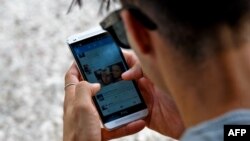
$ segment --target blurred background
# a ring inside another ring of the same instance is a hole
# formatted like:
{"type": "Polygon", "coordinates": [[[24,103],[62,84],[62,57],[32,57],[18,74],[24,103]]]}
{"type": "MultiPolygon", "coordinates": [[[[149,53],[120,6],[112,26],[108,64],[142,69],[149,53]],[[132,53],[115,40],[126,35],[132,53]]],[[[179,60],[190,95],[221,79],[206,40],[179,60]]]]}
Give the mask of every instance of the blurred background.
{"type": "MultiPolygon", "coordinates": [[[[82,9],[75,7],[70,14],[66,14],[68,8],[72,0],[1,0],[0,9],[0,100],[0,141],[62,141],[62,120],[63,110],[62,108],[64,96],[64,75],[67,70],[73,61],[71,55],[65,42],[67,37],[73,34],[81,32],[95,26],[107,13],[102,15],[98,15],[101,0],[84,0],[82,9]]],[[[114,140],[117,141],[129,140],[140,141],[164,140],[169,141],[172,140],[148,129],[144,130],[134,135],[114,140]]],[[[116,8],[113,4],[110,8],[116,8]]]]}

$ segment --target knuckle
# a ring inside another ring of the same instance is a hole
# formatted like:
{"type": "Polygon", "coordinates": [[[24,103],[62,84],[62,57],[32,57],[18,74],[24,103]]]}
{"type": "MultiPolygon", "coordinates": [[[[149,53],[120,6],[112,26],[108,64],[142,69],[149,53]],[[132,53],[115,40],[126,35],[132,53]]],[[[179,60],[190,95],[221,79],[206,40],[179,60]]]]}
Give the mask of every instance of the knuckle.
{"type": "Polygon", "coordinates": [[[76,85],[76,89],[74,90],[76,90],[76,94],[80,92],[88,92],[89,91],[88,82],[84,81],[82,81],[76,85]]]}
{"type": "Polygon", "coordinates": [[[87,112],[89,108],[88,109],[89,106],[87,104],[83,103],[78,103],[74,106],[74,110],[75,116],[79,117],[77,116],[79,116],[83,113],[86,113],[87,112]]]}
{"type": "Polygon", "coordinates": [[[85,81],[82,81],[76,85],[77,90],[78,89],[84,88],[89,84],[85,81]]]}

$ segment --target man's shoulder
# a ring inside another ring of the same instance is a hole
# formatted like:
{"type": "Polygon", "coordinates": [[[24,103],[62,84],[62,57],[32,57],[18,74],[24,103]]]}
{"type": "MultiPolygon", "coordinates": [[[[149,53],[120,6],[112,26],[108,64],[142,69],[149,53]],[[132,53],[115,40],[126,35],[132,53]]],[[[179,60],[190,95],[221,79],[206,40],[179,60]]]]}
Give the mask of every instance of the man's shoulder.
{"type": "Polygon", "coordinates": [[[181,141],[221,141],[223,140],[224,132],[224,125],[250,125],[250,110],[240,109],[242,110],[237,110],[226,113],[225,114],[221,116],[216,118],[209,121],[204,122],[186,130],[181,139],[181,141]]]}

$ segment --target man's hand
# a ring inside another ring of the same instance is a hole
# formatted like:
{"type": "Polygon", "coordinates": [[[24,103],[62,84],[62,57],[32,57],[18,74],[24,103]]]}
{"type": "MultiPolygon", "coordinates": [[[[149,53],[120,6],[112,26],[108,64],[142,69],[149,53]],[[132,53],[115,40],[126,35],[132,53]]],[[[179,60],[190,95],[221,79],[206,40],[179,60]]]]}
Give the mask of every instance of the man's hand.
{"type": "Polygon", "coordinates": [[[66,74],[65,77],[65,90],[64,111],[64,115],[63,119],[64,123],[63,132],[63,141],[97,141],[108,140],[128,135],[135,133],[141,130],[145,127],[145,123],[142,119],[131,123],[127,125],[115,130],[109,131],[103,128],[100,122],[98,113],[95,107],[92,102],[92,98],[100,89],[100,84],[91,84],[85,81],[81,81],[82,79],[80,74],[75,64],[73,64],[66,74]]]}
{"type": "Polygon", "coordinates": [[[149,109],[149,116],[145,119],[147,127],[148,127],[162,134],[178,139],[182,134],[185,128],[177,108],[174,101],[170,95],[166,92],[164,92],[158,89],[148,78],[143,75],[143,71],[141,69],[139,60],[138,60],[133,51],[123,50],[123,53],[128,64],[131,69],[122,74],[122,78],[126,80],[137,80],[140,90],[149,109]]]}

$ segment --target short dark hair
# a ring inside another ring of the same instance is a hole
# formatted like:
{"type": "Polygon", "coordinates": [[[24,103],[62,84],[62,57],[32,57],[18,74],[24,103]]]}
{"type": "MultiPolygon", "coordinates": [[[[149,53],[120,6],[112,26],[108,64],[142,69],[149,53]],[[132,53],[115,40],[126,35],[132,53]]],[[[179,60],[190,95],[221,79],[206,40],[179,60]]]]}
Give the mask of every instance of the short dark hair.
{"type": "MultiPolygon", "coordinates": [[[[214,40],[216,33],[216,28],[221,25],[225,24],[231,27],[236,27],[239,23],[243,16],[244,16],[249,12],[250,6],[250,0],[121,0],[123,5],[130,4],[136,5],[138,7],[145,13],[157,24],[159,32],[165,36],[177,49],[179,49],[192,58],[201,56],[204,52],[204,42],[209,42],[214,40]]],[[[212,46],[214,51],[217,51],[219,47],[212,46]]]]}
{"type": "MultiPolygon", "coordinates": [[[[250,10],[250,0],[120,0],[123,5],[134,5],[138,7],[142,11],[148,15],[157,25],[159,32],[171,42],[174,46],[185,54],[192,58],[198,58],[207,52],[207,48],[211,52],[216,52],[219,50],[221,50],[220,47],[214,44],[216,39],[216,30],[220,25],[225,24],[231,27],[237,27],[240,21],[250,10]],[[205,45],[206,43],[212,44],[214,45],[205,45]]],[[[104,8],[105,4],[108,10],[111,1],[113,2],[119,0],[102,0],[100,9],[104,8]]],[[[81,0],[72,0],[76,3],[81,4],[81,0]]]]}

